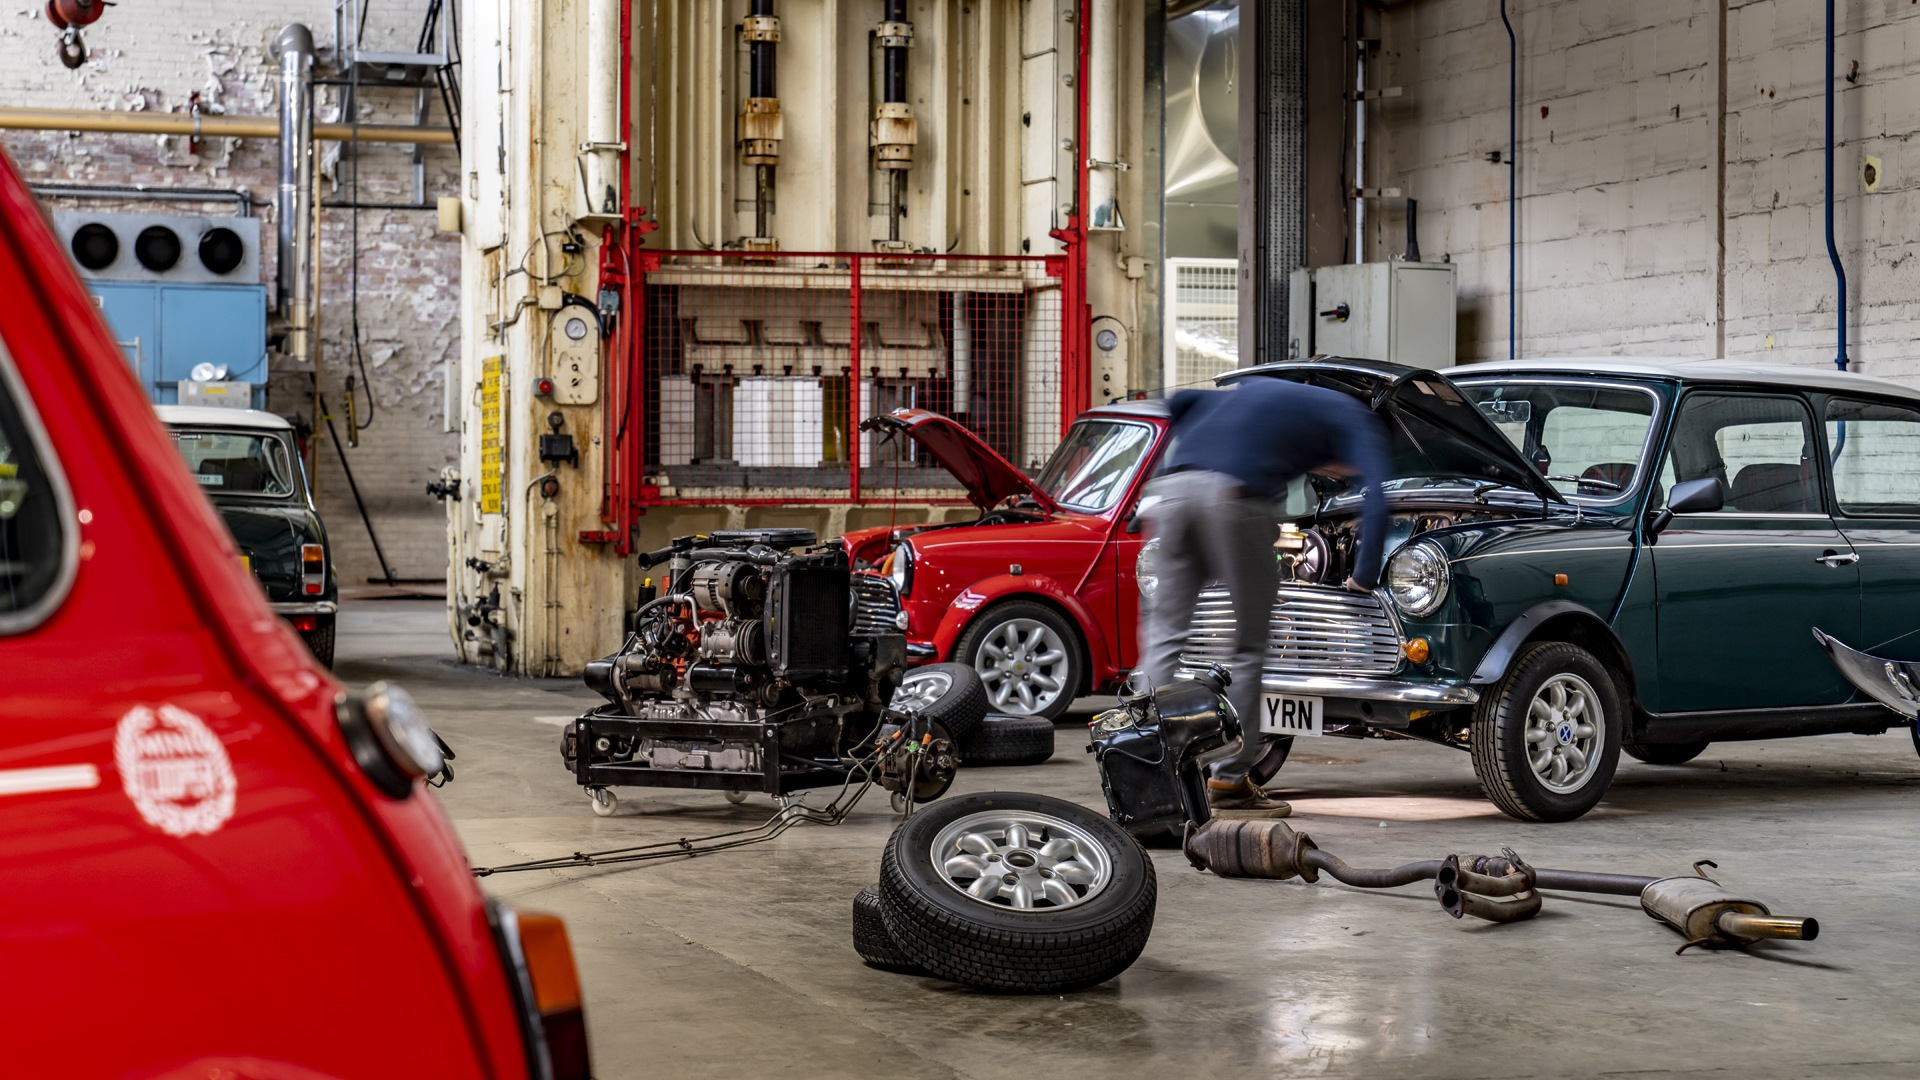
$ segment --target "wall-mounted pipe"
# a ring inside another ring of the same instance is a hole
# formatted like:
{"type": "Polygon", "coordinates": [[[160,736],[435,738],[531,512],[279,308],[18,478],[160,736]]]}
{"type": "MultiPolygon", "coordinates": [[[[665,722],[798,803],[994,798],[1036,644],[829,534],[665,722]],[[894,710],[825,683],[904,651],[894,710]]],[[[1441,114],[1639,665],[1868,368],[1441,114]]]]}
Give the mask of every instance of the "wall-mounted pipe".
{"type": "Polygon", "coordinates": [[[1085,152],[1089,174],[1089,203],[1086,222],[1089,229],[1120,230],[1125,228],[1118,205],[1118,173],[1128,167],[1118,160],[1118,118],[1120,85],[1119,0],[1094,0],[1089,5],[1090,64],[1088,94],[1088,128],[1085,152]]]}
{"type": "Polygon", "coordinates": [[[783,120],[777,90],[777,46],[781,39],[781,24],[775,12],[774,0],[752,0],[751,13],[740,29],[749,47],[749,92],[739,117],[738,143],[743,163],[753,166],[755,177],[755,236],[744,245],[750,249],[771,250],[778,248],[771,236],[769,217],[774,210],[775,180],[783,137],[783,120]]]}
{"type": "Polygon", "coordinates": [[[907,172],[911,169],[918,131],[908,101],[908,67],[907,50],[913,38],[913,25],[907,20],[907,0],[884,0],[883,22],[875,29],[875,42],[882,52],[881,102],[876,103],[870,133],[873,167],[888,174],[888,245],[900,245],[900,222],[904,215],[907,172]]]}
{"type": "Polygon", "coordinates": [[[1507,166],[1509,170],[1509,246],[1508,257],[1509,359],[1517,358],[1517,148],[1518,80],[1517,39],[1508,15],[1506,0],[1501,0],[1500,11],[1502,22],[1509,40],[1509,137],[1507,166]]]}
{"type": "Polygon", "coordinates": [[[621,79],[621,21],[624,4],[619,0],[588,0],[588,47],[585,56],[587,66],[586,139],[579,149],[579,166],[584,211],[580,217],[608,220],[617,219],[621,213],[619,189],[621,156],[626,146],[620,124],[623,97],[628,91],[621,79]]]}
{"type": "Polygon", "coordinates": [[[255,204],[249,191],[242,189],[192,188],[145,188],[129,186],[50,184],[31,184],[30,188],[36,196],[96,200],[198,202],[203,203],[236,202],[236,216],[250,217],[255,204]]]}
{"type": "MultiPolygon", "coordinates": [[[[0,107],[0,130],[45,130],[123,133],[210,138],[277,138],[281,135],[278,118],[269,116],[223,115],[44,109],[0,107]]],[[[319,141],[437,145],[453,146],[456,140],[451,129],[397,125],[333,123],[310,123],[312,138],[319,141]]]]}
{"type": "Polygon", "coordinates": [[[1835,15],[1835,0],[1826,0],[1825,111],[1824,161],[1825,167],[1825,240],[1836,283],[1837,312],[1836,316],[1837,338],[1836,367],[1843,372],[1849,368],[1848,341],[1848,295],[1846,274],[1837,249],[1834,227],[1834,205],[1835,193],[1834,170],[1835,130],[1834,120],[1836,89],[1835,60],[1836,24],[1835,15]]]}
{"type": "Polygon", "coordinates": [[[312,116],[314,45],[310,30],[296,22],[285,27],[272,43],[281,60],[279,103],[279,170],[276,203],[277,254],[277,289],[280,311],[287,324],[285,355],[298,362],[311,361],[313,353],[312,314],[314,190],[312,116]]]}

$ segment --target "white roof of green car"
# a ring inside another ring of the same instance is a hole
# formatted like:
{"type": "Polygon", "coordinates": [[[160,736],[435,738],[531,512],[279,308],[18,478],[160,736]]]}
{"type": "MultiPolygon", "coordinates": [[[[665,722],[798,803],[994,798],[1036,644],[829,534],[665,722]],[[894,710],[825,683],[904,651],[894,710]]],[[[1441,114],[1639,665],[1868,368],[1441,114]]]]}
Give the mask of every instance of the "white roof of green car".
{"type": "Polygon", "coordinates": [[[193,428],[232,428],[254,430],[291,431],[291,423],[276,414],[260,410],[202,406],[156,405],[155,410],[161,421],[170,427],[193,428]]]}
{"type": "Polygon", "coordinates": [[[1851,371],[1841,372],[1832,366],[1769,364],[1711,359],[1615,357],[1570,357],[1489,361],[1465,364],[1441,371],[1451,379],[1467,379],[1489,375],[1552,374],[1617,375],[1669,378],[1695,382],[1716,382],[1807,389],[1838,393],[1866,393],[1920,401],[1920,392],[1911,387],[1851,371]]]}

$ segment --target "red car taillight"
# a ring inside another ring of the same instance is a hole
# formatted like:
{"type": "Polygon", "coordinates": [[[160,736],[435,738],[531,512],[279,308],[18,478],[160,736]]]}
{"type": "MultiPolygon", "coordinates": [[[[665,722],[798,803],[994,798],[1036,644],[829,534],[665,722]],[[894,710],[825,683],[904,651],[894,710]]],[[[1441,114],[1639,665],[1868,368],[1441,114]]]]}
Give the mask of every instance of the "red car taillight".
{"type": "Polygon", "coordinates": [[[591,1071],[582,997],[565,924],[559,917],[541,912],[518,913],[505,906],[490,901],[494,923],[511,969],[529,1053],[531,1075],[546,1080],[589,1080],[591,1071]]]}
{"type": "Polygon", "coordinates": [[[302,581],[303,592],[307,595],[320,595],[324,593],[326,568],[324,546],[317,544],[306,544],[301,547],[302,581]]]}

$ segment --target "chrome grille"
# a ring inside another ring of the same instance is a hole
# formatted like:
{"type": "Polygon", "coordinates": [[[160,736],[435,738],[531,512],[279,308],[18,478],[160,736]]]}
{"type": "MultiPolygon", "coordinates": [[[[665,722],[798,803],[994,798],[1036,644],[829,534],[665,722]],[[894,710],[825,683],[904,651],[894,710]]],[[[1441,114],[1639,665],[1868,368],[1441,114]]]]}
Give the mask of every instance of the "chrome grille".
{"type": "Polygon", "coordinates": [[[901,633],[897,619],[901,606],[891,580],[882,576],[857,573],[852,576],[852,591],[853,607],[850,632],[854,635],[871,636],[901,633]]]}
{"type": "MultiPolygon", "coordinates": [[[[1339,589],[1283,585],[1279,590],[1272,619],[1265,670],[1269,674],[1325,674],[1377,676],[1392,674],[1401,662],[1400,638],[1394,624],[1377,597],[1339,589]]],[[[1234,617],[1230,599],[1223,588],[1208,588],[1200,595],[1184,659],[1186,663],[1228,662],[1232,649],[1234,617]]]]}

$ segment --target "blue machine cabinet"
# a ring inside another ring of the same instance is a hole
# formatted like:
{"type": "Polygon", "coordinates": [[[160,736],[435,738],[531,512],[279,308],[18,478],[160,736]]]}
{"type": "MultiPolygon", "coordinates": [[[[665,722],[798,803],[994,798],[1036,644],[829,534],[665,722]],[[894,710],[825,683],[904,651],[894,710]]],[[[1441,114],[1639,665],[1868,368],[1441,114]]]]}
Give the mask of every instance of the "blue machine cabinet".
{"type": "Polygon", "coordinates": [[[193,368],[202,361],[227,366],[230,378],[254,383],[253,406],[261,409],[265,404],[267,288],[263,285],[172,284],[91,280],[87,284],[117,340],[155,404],[178,403],[177,383],[188,378],[193,368]]]}

